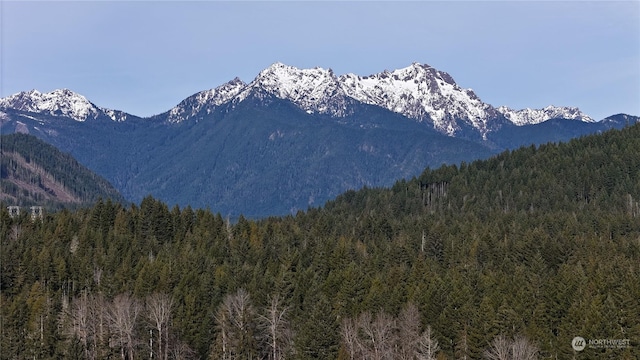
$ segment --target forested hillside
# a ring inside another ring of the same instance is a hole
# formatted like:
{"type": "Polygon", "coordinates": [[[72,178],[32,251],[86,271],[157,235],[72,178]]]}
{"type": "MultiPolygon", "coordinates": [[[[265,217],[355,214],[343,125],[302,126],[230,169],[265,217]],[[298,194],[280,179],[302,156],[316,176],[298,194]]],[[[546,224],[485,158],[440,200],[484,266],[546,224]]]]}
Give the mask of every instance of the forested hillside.
{"type": "Polygon", "coordinates": [[[396,183],[392,188],[349,191],[322,208],[255,221],[241,217],[235,224],[208,210],[173,207],[147,196],[139,205],[123,206],[111,201],[98,201],[92,208],[48,214],[42,221],[10,217],[2,206],[0,359],[104,358],[317,359],[573,359],[638,359],[640,350],[640,126],[635,126],[560,144],[524,148],[481,161],[424,171],[420,177],[396,183]],[[578,336],[593,341],[582,351],[573,350],[571,340],[578,336]],[[615,345],[607,346],[600,340],[616,340],[615,345]]]}
{"type": "Polygon", "coordinates": [[[104,179],[93,173],[78,163],[72,156],[63,153],[54,147],[33,136],[18,133],[0,136],[0,200],[12,205],[26,206],[33,205],[45,206],[49,208],[58,208],[65,206],[84,204],[92,204],[100,198],[110,198],[116,201],[124,201],[121,195],[104,179]]]}

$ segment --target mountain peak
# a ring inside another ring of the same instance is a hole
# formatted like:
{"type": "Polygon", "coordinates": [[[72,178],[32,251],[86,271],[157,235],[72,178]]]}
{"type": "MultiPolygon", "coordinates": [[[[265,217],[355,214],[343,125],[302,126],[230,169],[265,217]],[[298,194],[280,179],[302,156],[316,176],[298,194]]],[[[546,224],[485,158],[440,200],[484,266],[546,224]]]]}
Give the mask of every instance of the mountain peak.
{"type": "Polygon", "coordinates": [[[107,117],[114,121],[119,122],[125,121],[130,115],[121,111],[99,107],[90,102],[86,97],[69,89],[64,88],[62,89],[57,89],[47,93],[42,93],[35,89],[14,94],[0,100],[0,108],[10,108],[21,111],[44,114],[59,117],[66,117],[78,121],[83,122],[89,119],[95,119],[102,115],[107,117]]]}
{"type": "Polygon", "coordinates": [[[483,103],[472,90],[460,88],[449,74],[438,70],[430,66],[415,62],[408,67],[363,77],[349,74],[339,77],[347,95],[365,103],[379,105],[418,121],[432,121],[435,128],[449,135],[453,135],[461,129],[459,121],[465,122],[485,133],[487,128],[487,121],[492,118],[495,112],[491,106],[483,103]]]}
{"type": "Polygon", "coordinates": [[[252,85],[258,85],[270,92],[283,98],[291,98],[295,99],[312,90],[311,88],[321,85],[337,85],[336,78],[331,70],[327,70],[317,67],[310,69],[301,69],[278,62],[272,65],[261,72],[252,83],[252,85]]]}
{"type": "Polygon", "coordinates": [[[310,113],[327,113],[333,116],[343,116],[345,111],[344,98],[338,79],[331,69],[326,69],[319,67],[308,69],[301,69],[278,62],[262,71],[258,75],[239,96],[239,101],[243,100],[255,91],[268,93],[282,99],[290,100],[302,109],[310,113]]]}
{"type": "Polygon", "coordinates": [[[406,80],[413,79],[431,72],[438,71],[428,65],[414,62],[409,66],[391,71],[390,73],[398,79],[402,77],[406,80]]]}
{"type": "Polygon", "coordinates": [[[71,118],[77,121],[84,121],[91,117],[94,118],[98,115],[98,109],[83,96],[68,89],[57,89],[48,93],[42,93],[36,90],[18,93],[2,99],[0,99],[0,107],[9,108],[13,108],[17,110],[30,112],[43,113],[55,116],[63,116],[71,118]]]}

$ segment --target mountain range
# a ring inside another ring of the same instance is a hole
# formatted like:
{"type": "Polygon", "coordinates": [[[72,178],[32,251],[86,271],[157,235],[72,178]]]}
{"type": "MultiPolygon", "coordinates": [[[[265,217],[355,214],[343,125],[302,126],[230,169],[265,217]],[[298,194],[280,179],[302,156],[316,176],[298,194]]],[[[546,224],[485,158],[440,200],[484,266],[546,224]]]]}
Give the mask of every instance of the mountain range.
{"type": "Polygon", "coordinates": [[[576,108],[549,106],[543,109],[514,110],[505,106],[495,107],[482,101],[472,90],[459,87],[450,74],[416,62],[405,68],[366,76],[334,74],[329,68],[300,69],[277,62],[262,71],[248,84],[236,78],[213,89],[195,93],[166,112],[147,118],[97,106],[81,95],[68,90],[41,93],[35,90],[19,93],[0,99],[0,121],[3,133],[18,132],[30,133],[73,155],[83,164],[108,180],[129,200],[138,201],[150,194],[172,205],[206,207],[233,217],[242,214],[255,217],[284,214],[319,205],[349,189],[390,185],[398,179],[415,176],[428,167],[486,158],[501,151],[525,145],[567,140],[579,136],[637,123],[638,117],[620,114],[596,121],[576,108]]]}

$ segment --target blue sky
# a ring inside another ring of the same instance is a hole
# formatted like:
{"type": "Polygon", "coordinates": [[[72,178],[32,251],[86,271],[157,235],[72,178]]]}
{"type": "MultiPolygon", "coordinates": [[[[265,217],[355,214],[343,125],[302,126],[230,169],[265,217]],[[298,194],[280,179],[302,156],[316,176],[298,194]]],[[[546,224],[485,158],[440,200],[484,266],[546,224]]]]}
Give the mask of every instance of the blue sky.
{"type": "Polygon", "coordinates": [[[0,96],[33,89],[44,92],[66,87],[85,96],[96,105],[125,111],[140,116],[148,116],[166,111],[191,94],[216,87],[236,77],[248,82],[275,61],[302,68],[320,67],[333,69],[336,74],[354,73],[362,76],[409,66],[412,62],[428,64],[451,75],[461,87],[473,89],[482,100],[495,106],[505,105],[515,108],[539,108],[549,105],[576,106],[597,120],[616,113],[640,114],[640,1],[586,1],[478,1],[348,2],[272,1],[244,2],[197,1],[193,2],[143,1],[33,2],[32,1],[1,1],[0,96]]]}

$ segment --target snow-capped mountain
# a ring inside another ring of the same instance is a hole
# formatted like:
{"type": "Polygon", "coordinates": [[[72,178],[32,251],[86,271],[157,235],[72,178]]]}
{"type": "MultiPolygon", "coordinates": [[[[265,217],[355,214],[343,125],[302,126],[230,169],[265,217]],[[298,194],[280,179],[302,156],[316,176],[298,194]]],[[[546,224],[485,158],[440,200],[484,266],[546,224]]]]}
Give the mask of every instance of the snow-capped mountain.
{"type": "MultiPolygon", "coordinates": [[[[549,106],[543,109],[532,109],[514,110],[504,106],[497,108],[484,102],[470,89],[461,88],[448,73],[436,69],[426,64],[414,63],[404,68],[361,77],[351,73],[338,76],[330,69],[319,68],[301,69],[280,63],[275,63],[260,72],[254,80],[248,83],[236,78],[221,86],[194,94],[160,116],[166,123],[179,123],[193,118],[206,116],[222,105],[239,103],[251,96],[260,98],[269,95],[289,101],[310,114],[324,114],[338,118],[352,115],[353,110],[349,105],[357,102],[380,107],[433,127],[440,132],[452,136],[457,136],[466,128],[486,139],[486,135],[508,122],[521,126],[541,123],[549,119],[560,118],[589,122],[595,121],[577,108],[549,106]]],[[[123,112],[97,107],[83,96],[66,89],[42,93],[35,90],[19,93],[0,100],[0,108],[11,108],[16,110],[68,117],[78,121],[83,121],[103,115],[117,122],[125,121],[129,115],[123,112]]]]}
{"type": "Polygon", "coordinates": [[[276,63],[260,73],[238,96],[236,101],[240,101],[256,90],[264,91],[282,99],[291,101],[309,113],[319,113],[339,117],[348,115],[347,99],[353,99],[366,104],[379,106],[420,122],[431,122],[436,129],[449,135],[453,135],[461,128],[457,121],[465,121],[484,134],[487,130],[487,122],[496,117],[496,111],[489,105],[485,104],[469,89],[461,89],[449,74],[437,70],[429,66],[415,63],[408,67],[390,72],[386,71],[381,73],[363,77],[353,74],[336,76],[331,69],[324,69],[317,67],[313,69],[300,69],[280,63],[276,63]]]}
{"type": "Polygon", "coordinates": [[[301,69],[280,63],[275,63],[260,72],[252,82],[246,84],[237,78],[230,82],[214,89],[198,93],[188,98],[169,111],[167,121],[175,123],[187,120],[205,108],[209,114],[215,107],[228,102],[239,103],[251,95],[269,94],[290,101],[308,113],[327,114],[334,117],[343,117],[350,114],[349,103],[355,101],[384,108],[420,122],[430,124],[437,130],[453,137],[464,127],[473,128],[484,137],[495,128],[497,119],[503,117],[517,125],[535,124],[554,118],[564,118],[590,122],[594,120],[575,108],[550,106],[543,109],[512,110],[506,107],[497,108],[485,103],[470,89],[461,88],[449,74],[424,64],[414,63],[405,68],[366,76],[347,74],[338,76],[330,69],[319,68],[301,69]]]}
{"type": "Polygon", "coordinates": [[[498,107],[497,110],[505,116],[510,121],[519,126],[537,124],[552,119],[559,118],[575,120],[586,122],[592,122],[596,121],[575,107],[558,107],[551,105],[541,109],[532,109],[528,108],[519,110],[514,110],[505,106],[498,107]]]}
{"type": "Polygon", "coordinates": [[[101,115],[105,115],[114,121],[118,122],[125,121],[129,115],[121,111],[98,107],[89,101],[84,96],[67,89],[59,89],[46,93],[42,93],[36,90],[22,92],[0,99],[0,108],[12,109],[22,111],[70,118],[82,122],[88,119],[94,119],[101,115]]]}

